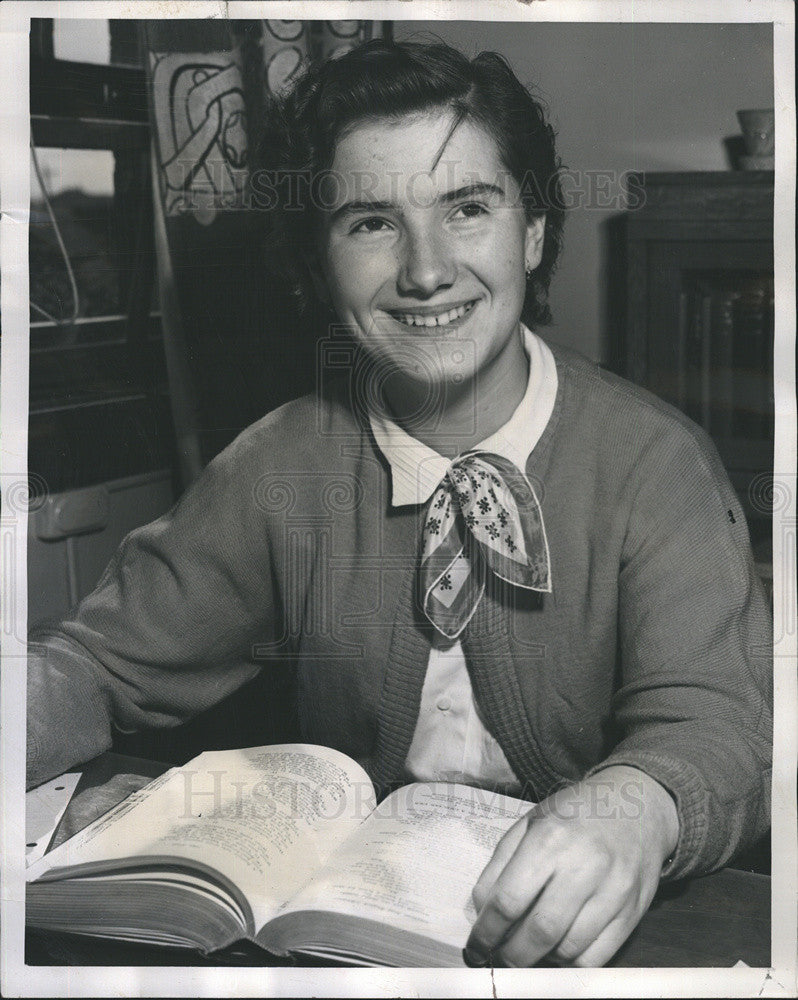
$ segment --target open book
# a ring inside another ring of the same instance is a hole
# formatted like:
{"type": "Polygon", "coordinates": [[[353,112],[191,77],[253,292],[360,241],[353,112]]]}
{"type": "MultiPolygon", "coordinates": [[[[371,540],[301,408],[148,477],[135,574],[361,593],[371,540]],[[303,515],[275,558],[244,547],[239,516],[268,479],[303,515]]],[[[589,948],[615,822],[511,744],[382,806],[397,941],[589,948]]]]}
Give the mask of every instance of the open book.
{"type": "Polygon", "coordinates": [[[206,954],[247,938],[275,955],[301,954],[375,965],[444,967],[463,966],[462,950],[476,916],[470,893],[501,835],[532,806],[527,802],[480,789],[448,783],[409,784],[377,804],[374,789],[365,771],[349,757],[325,747],[291,744],[201,754],[182,768],[172,768],[27,869],[27,922],[32,927],[197,949],[206,954]]]}

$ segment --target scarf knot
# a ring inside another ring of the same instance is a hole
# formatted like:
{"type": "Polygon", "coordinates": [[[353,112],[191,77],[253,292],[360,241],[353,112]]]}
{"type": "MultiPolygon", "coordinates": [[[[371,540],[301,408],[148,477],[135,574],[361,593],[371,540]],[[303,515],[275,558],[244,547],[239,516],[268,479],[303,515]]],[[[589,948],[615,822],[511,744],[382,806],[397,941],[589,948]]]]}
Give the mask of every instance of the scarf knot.
{"type": "Polygon", "coordinates": [[[540,504],[525,474],[511,462],[498,454],[477,451],[468,452],[454,460],[429,501],[423,526],[419,572],[423,611],[434,627],[449,639],[457,639],[470,620],[484,592],[486,576],[489,572],[510,584],[535,591],[551,592],[549,553],[540,504]]]}

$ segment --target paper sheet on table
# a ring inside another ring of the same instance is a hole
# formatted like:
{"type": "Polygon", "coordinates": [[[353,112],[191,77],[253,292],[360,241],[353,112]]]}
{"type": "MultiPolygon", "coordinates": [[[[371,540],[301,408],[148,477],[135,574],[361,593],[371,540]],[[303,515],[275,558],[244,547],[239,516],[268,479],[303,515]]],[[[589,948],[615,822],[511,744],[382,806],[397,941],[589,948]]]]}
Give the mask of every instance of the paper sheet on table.
{"type": "Polygon", "coordinates": [[[26,793],[26,867],[43,856],[78,784],[81,774],[77,772],[62,775],[26,793]]]}

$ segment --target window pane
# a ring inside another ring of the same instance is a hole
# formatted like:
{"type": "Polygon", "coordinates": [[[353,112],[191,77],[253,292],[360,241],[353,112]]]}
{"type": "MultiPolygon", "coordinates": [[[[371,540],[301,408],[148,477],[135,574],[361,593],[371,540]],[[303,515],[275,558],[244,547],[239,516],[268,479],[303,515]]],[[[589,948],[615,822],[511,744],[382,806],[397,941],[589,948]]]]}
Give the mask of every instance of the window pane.
{"type": "Polygon", "coordinates": [[[57,19],[53,20],[53,50],[55,58],[66,60],[106,65],[110,64],[134,66],[142,66],[139,35],[140,21],[133,19],[57,19]]]}
{"type": "MultiPolygon", "coordinates": [[[[45,186],[74,274],[79,296],[79,317],[115,316],[120,313],[120,301],[118,249],[114,246],[113,207],[114,173],[114,154],[110,151],[38,149],[36,153],[45,186]]],[[[31,323],[48,322],[45,313],[60,321],[72,318],[73,297],[66,264],[34,169],[31,163],[30,270],[30,298],[39,308],[31,307],[31,323]]]]}
{"type": "Polygon", "coordinates": [[[107,65],[110,61],[110,38],[109,23],[107,19],[77,19],[66,18],[53,20],[53,42],[54,54],[57,59],[63,59],[107,65]]]}

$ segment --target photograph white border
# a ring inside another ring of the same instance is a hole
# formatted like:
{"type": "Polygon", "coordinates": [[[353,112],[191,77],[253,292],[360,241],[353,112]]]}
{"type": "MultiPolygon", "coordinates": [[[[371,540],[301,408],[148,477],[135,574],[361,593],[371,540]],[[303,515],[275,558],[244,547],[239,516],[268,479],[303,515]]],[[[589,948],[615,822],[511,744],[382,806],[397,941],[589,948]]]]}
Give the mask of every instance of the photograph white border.
{"type": "Polygon", "coordinates": [[[796,770],[798,766],[795,578],[796,527],[795,330],[795,140],[794,7],[790,0],[548,0],[544,3],[509,0],[389,0],[385,3],[363,0],[215,3],[24,2],[9,0],[0,6],[0,143],[2,367],[0,389],[0,469],[3,505],[0,532],[2,539],[0,741],[2,900],[0,904],[0,992],[5,996],[401,996],[749,996],[794,996],[796,991],[796,943],[798,939],[798,852],[796,845],[796,770]],[[382,20],[457,20],[613,22],[773,22],[776,135],[775,293],[776,297],[775,376],[776,435],[774,495],[788,499],[774,515],[775,735],[773,785],[772,969],[686,969],[379,970],[371,969],[25,967],[24,962],[24,844],[26,557],[27,515],[23,499],[27,488],[28,285],[27,261],[29,200],[28,25],[31,17],[86,18],[243,18],[280,17],[316,19],[360,17],[382,20]]]}

